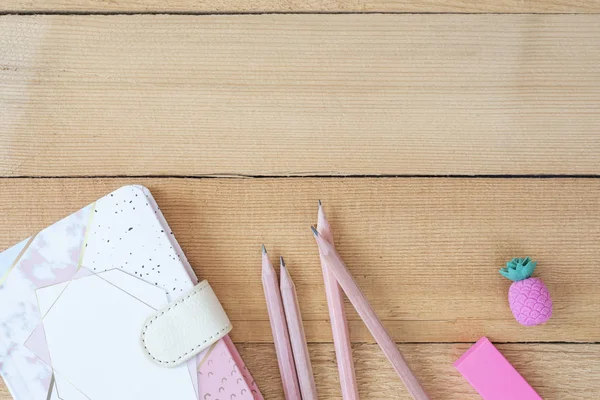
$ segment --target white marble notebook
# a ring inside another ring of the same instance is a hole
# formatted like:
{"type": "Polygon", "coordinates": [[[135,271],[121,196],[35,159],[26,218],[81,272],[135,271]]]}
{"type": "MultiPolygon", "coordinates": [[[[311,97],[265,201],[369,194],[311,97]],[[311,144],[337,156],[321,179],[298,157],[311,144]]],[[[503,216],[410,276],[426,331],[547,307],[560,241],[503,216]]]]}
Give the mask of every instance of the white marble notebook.
{"type": "Polygon", "coordinates": [[[174,398],[183,400],[206,399],[263,399],[228,335],[187,363],[175,368],[162,368],[141,357],[137,341],[138,328],[148,315],[194,287],[197,279],[148,189],[136,185],[123,187],[67,217],[0,254],[0,372],[14,398],[20,400],[128,399],[155,399],[174,398]]]}

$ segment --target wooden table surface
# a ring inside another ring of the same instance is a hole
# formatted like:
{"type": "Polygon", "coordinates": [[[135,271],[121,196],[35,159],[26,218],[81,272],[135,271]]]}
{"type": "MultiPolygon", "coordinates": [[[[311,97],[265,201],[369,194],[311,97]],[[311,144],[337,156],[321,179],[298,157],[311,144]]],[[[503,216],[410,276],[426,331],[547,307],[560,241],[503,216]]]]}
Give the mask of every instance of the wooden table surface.
{"type": "MultiPolygon", "coordinates": [[[[319,262],[309,226],[316,222],[317,200],[323,200],[342,256],[433,399],[467,400],[480,398],[451,365],[478,338],[487,335],[546,400],[598,399],[600,383],[600,1],[328,0],[322,2],[293,0],[147,0],[4,0],[0,6],[0,247],[5,248],[124,184],[139,183],[150,188],[199,277],[209,279],[235,326],[232,336],[267,399],[283,398],[260,279],[260,246],[263,242],[273,256],[284,255],[297,287],[320,399],[341,398],[319,262]],[[545,325],[526,329],[516,323],[507,305],[508,282],[497,271],[508,259],[525,254],[540,260],[537,275],[546,281],[555,302],[554,317],[545,325]]],[[[349,303],[348,312],[361,399],[406,399],[410,398],[349,303]]],[[[0,400],[10,399],[7,388],[0,382],[0,400]]]]}

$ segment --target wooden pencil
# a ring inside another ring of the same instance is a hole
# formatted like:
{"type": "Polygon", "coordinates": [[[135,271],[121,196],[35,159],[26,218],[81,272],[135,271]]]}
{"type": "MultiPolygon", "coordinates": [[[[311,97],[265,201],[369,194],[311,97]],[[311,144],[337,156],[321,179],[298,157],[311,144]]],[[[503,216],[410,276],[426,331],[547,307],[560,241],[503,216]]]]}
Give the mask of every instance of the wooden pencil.
{"type": "Polygon", "coordinates": [[[329,268],[332,272],[343,290],[380,347],[407,388],[409,392],[415,400],[430,400],[421,386],[413,372],[407,364],[392,338],[384,327],[366,298],[354,280],[335,248],[320,236],[317,230],[313,227],[311,227],[320,251],[329,268]]]}
{"type": "MultiPolygon", "coordinates": [[[[331,324],[333,340],[336,357],[341,388],[342,398],[345,400],[359,400],[358,387],[355,374],[350,337],[344,306],[343,293],[335,277],[328,267],[324,257],[320,254],[326,296],[331,324]]],[[[321,202],[319,200],[318,213],[318,220],[317,229],[321,237],[333,246],[333,236],[330,225],[325,215],[321,202]]]]}
{"type": "Polygon", "coordinates": [[[265,247],[263,245],[262,250],[262,281],[274,342],[279,367],[282,381],[285,398],[287,400],[302,400],[299,388],[296,372],[285,315],[276,273],[268,257],[265,247]]]}
{"type": "Polygon", "coordinates": [[[280,288],[288,329],[301,394],[303,400],[317,400],[317,393],[308,349],[295,287],[290,275],[285,265],[283,258],[280,258],[280,288]]]}

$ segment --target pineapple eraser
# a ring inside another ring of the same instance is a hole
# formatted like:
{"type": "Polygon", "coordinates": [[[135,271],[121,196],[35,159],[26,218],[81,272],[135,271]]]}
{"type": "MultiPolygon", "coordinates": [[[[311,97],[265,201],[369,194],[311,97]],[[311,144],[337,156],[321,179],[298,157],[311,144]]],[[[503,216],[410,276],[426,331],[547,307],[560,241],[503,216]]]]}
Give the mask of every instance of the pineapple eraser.
{"type": "Polygon", "coordinates": [[[528,257],[525,258],[514,258],[506,264],[506,268],[500,269],[499,273],[513,282],[509,289],[508,299],[511,310],[514,316],[519,323],[524,326],[533,326],[545,323],[549,320],[552,314],[552,302],[549,291],[541,279],[531,277],[538,262],[533,261],[528,257]]]}
{"type": "Polygon", "coordinates": [[[543,400],[518,372],[486,337],[483,337],[461,356],[454,364],[455,367],[471,385],[481,396],[485,400],[543,400]]]}

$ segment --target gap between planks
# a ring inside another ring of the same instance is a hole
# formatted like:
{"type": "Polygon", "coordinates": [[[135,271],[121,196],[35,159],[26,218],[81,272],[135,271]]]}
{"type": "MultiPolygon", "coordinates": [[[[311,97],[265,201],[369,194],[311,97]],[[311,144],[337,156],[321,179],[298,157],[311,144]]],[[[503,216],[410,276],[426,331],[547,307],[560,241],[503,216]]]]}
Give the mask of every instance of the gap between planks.
{"type": "Polygon", "coordinates": [[[588,12],[584,13],[570,12],[546,12],[542,13],[522,12],[456,12],[432,12],[423,11],[419,12],[401,11],[302,11],[259,11],[237,12],[233,11],[229,12],[225,11],[221,12],[213,11],[200,12],[184,11],[169,11],[165,12],[155,11],[56,11],[34,10],[29,11],[25,10],[11,11],[0,10],[0,16],[106,16],[117,16],[121,15],[126,16],[144,15],[165,16],[245,16],[284,15],[395,15],[499,15],[578,15],[582,14],[589,15],[600,15],[600,12],[588,12]]]}
{"type": "Polygon", "coordinates": [[[200,2],[189,0],[148,0],[142,3],[132,0],[95,1],[91,0],[5,0],[0,7],[0,11],[25,12],[87,13],[172,13],[188,15],[209,14],[294,13],[594,13],[600,11],[600,3],[596,0],[541,0],[526,2],[515,0],[480,0],[476,2],[463,0],[432,0],[428,1],[418,0],[332,0],[316,1],[294,0],[211,0],[200,2]]]}
{"type": "Polygon", "coordinates": [[[34,179],[38,180],[49,179],[394,179],[398,178],[405,179],[409,178],[418,179],[599,179],[600,175],[592,174],[541,174],[519,175],[514,174],[494,175],[427,175],[423,174],[401,175],[388,175],[384,174],[376,175],[268,175],[249,175],[230,173],[217,173],[209,175],[90,175],[86,176],[66,175],[49,176],[37,175],[0,176],[0,179],[34,179]]]}

